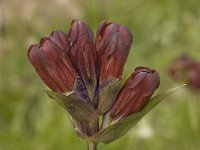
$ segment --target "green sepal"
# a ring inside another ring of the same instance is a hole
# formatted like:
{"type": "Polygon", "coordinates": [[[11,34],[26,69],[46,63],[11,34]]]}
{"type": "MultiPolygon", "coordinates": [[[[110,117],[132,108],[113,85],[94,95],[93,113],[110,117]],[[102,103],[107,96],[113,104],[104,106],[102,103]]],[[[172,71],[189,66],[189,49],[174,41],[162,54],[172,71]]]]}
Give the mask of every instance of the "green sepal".
{"type": "Polygon", "coordinates": [[[92,124],[97,121],[98,116],[97,112],[94,109],[90,104],[90,103],[79,100],[78,100],[73,92],[68,93],[64,94],[61,94],[59,93],[46,90],[44,90],[47,95],[51,98],[55,100],[67,111],[70,115],[71,116],[78,121],[83,122],[87,122],[91,124],[92,124]]]}
{"type": "Polygon", "coordinates": [[[125,79],[121,78],[121,79],[114,78],[109,80],[111,80],[111,82],[105,87],[104,87],[100,93],[99,98],[98,109],[98,113],[101,114],[108,112],[112,107],[115,102],[117,95],[119,91],[122,87],[124,85],[125,79]]]}
{"type": "Polygon", "coordinates": [[[165,98],[173,93],[184,86],[186,85],[182,85],[182,86],[177,87],[161,93],[153,97],[141,112],[131,115],[119,121],[115,120],[115,121],[110,123],[110,124],[107,128],[103,129],[94,135],[93,136],[91,139],[93,142],[97,143],[102,142],[107,144],[121,137],[141,120],[143,116],[147,113],[165,98]]]}

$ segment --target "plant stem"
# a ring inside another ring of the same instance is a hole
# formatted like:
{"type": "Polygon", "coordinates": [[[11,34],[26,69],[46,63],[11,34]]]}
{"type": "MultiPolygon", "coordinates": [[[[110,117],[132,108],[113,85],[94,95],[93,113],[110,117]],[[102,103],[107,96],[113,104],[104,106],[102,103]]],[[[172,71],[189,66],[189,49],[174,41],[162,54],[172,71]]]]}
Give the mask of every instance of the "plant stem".
{"type": "MultiPolygon", "coordinates": [[[[92,124],[89,128],[89,132],[88,132],[90,136],[91,136],[98,132],[99,130],[99,117],[97,117],[96,121],[92,123],[92,124]]],[[[87,141],[88,149],[89,150],[97,150],[97,147],[98,143],[95,143],[89,140],[87,141]]]]}
{"type": "Polygon", "coordinates": [[[97,143],[94,143],[90,141],[88,141],[87,145],[88,143],[88,150],[97,150],[97,143]]]}

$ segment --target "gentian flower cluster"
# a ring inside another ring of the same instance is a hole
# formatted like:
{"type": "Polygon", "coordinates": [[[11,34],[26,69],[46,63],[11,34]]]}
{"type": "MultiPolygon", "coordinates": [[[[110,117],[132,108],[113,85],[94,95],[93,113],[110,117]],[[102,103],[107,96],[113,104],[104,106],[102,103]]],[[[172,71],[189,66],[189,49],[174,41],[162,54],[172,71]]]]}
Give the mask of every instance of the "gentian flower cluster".
{"type": "MultiPolygon", "coordinates": [[[[131,31],[127,27],[113,22],[109,23],[102,21],[97,30],[95,39],[92,31],[84,21],[78,20],[73,20],[68,33],[60,30],[54,31],[47,37],[42,38],[39,44],[35,44],[31,45],[28,51],[28,58],[38,74],[43,81],[52,91],[46,91],[51,98],[55,99],[66,109],[74,127],[79,137],[84,138],[93,143],[103,142],[108,143],[122,136],[132,126],[130,123],[124,127],[124,125],[120,125],[124,120],[129,119],[135,114],[138,114],[143,111],[145,107],[149,102],[155,90],[158,88],[160,80],[158,72],[145,67],[137,67],[133,73],[127,78],[122,78],[123,69],[129,53],[133,39],[131,31]]],[[[95,145],[93,144],[92,148],[95,149],[95,145]]]]}

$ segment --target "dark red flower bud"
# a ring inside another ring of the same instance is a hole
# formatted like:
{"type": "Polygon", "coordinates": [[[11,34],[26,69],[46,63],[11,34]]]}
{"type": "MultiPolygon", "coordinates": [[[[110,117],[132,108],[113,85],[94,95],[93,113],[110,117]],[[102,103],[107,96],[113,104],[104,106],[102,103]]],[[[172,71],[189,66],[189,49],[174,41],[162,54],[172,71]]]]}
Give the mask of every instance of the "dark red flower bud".
{"type": "Polygon", "coordinates": [[[71,25],[71,27],[68,34],[68,38],[70,43],[70,57],[75,68],[79,74],[85,85],[88,91],[89,96],[92,100],[93,98],[93,93],[95,93],[97,81],[97,77],[98,61],[97,53],[95,47],[94,41],[93,34],[92,30],[82,21],[78,20],[74,20],[71,25]]]}
{"type": "Polygon", "coordinates": [[[112,77],[120,78],[122,74],[124,66],[125,63],[132,43],[132,34],[128,29],[127,27],[119,25],[115,23],[107,23],[103,21],[98,28],[96,38],[96,46],[99,58],[100,58],[100,62],[99,79],[100,85],[104,83],[102,82],[106,82],[105,80],[112,77]]]}
{"type": "Polygon", "coordinates": [[[67,40],[66,35],[64,32],[60,31],[54,31],[49,38],[45,38],[41,39],[41,41],[39,45],[34,45],[30,46],[28,53],[28,56],[29,60],[35,68],[37,72],[41,78],[45,83],[48,86],[54,91],[61,93],[68,91],[73,91],[74,87],[75,80],[78,75],[73,66],[67,53],[69,50],[69,44],[67,40]]]}
{"type": "Polygon", "coordinates": [[[151,70],[147,68],[143,67],[137,67],[135,71],[127,80],[118,95],[115,103],[113,107],[110,112],[110,116],[112,120],[118,120],[125,117],[137,112],[140,112],[148,102],[150,98],[153,94],[156,89],[158,88],[160,80],[159,75],[155,70],[151,70]]]}

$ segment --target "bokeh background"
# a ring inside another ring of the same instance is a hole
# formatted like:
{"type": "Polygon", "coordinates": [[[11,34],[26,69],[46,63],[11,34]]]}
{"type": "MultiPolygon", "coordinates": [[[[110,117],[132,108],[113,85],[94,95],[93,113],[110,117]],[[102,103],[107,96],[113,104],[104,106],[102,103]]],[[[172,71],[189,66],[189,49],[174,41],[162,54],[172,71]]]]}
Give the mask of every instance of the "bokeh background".
{"type": "MultiPolygon", "coordinates": [[[[40,38],[49,35],[51,31],[57,29],[68,30],[70,23],[73,18],[80,18],[84,20],[92,27],[93,31],[96,30],[100,21],[104,19],[122,24],[128,26],[133,33],[134,37],[134,43],[131,49],[125,69],[124,76],[130,74],[136,66],[145,66],[153,68],[159,71],[161,78],[161,84],[158,92],[164,91],[170,88],[183,84],[182,82],[175,82],[170,79],[167,69],[173,58],[184,52],[188,53],[193,59],[200,60],[200,5],[199,0],[92,0],[4,0],[0,0],[0,150],[82,150],[86,149],[86,142],[76,137],[75,133],[65,112],[61,107],[43,93],[41,89],[44,85],[39,78],[34,69],[27,60],[27,50],[30,44],[39,42],[40,38]]],[[[168,98],[147,115],[140,123],[124,136],[120,139],[108,145],[100,144],[99,150],[167,150],[200,150],[200,92],[194,91],[188,88],[183,88],[168,98]]]]}

